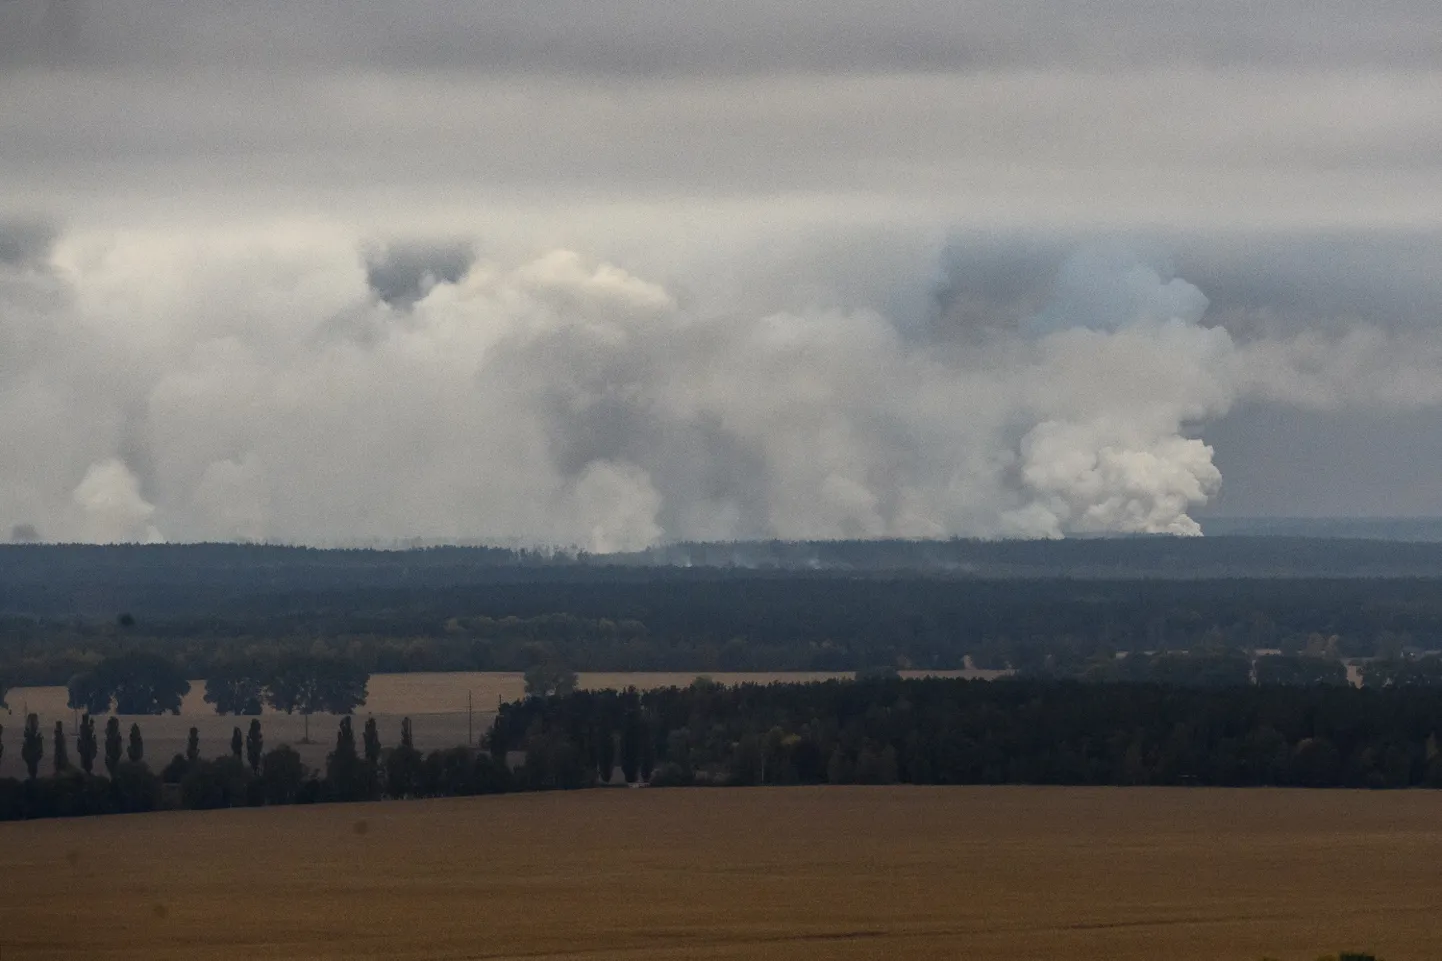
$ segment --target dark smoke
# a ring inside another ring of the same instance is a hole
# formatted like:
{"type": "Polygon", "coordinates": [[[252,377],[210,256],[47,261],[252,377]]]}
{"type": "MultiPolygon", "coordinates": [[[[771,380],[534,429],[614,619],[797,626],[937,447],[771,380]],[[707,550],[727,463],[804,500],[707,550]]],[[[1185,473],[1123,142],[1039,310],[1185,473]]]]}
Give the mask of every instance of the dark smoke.
{"type": "Polygon", "coordinates": [[[468,243],[430,244],[415,244],[397,243],[369,252],[366,261],[367,284],[380,300],[395,308],[408,309],[438,283],[455,283],[465,276],[475,260],[475,251],[468,243]]]}

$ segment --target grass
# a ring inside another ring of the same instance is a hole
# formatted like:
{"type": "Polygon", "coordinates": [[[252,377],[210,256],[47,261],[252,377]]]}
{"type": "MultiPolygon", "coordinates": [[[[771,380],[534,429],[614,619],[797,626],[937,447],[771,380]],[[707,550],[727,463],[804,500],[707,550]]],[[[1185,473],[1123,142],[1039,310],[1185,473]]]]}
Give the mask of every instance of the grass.
{"type": "Polygon", "coordinates": [[[1396,793],[1114,789],[836,788],[600,791],[423,802],[155,815],[0,825],[0,958],[29,959],[388,959],[573,958],[612,959],[1067,959],[1071,961],[1249,961],[1262,957],[1306,961],[1358,944],[1391,961],[1421,961],[1442,956],[1435,906],[1442,898],[1442,798],[1431,792],[1396,793]]]}

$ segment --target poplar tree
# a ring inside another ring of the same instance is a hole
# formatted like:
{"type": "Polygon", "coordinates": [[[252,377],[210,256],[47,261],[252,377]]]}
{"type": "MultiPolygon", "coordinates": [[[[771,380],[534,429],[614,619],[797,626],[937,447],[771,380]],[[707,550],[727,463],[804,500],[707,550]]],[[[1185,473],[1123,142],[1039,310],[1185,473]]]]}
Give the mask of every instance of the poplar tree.
{"type": "Polygon", "coordinates": [[[364,754],[367,762],[373,765],[378,764],[381,753],[381,744],[375,719],[372,717],[367,719],[363,732],[364,754]]]}
{"type": "Polygon", "coordinates": [[[44,743],[39,727],[38,714],[32,713],[27,716],[26,724],[23,733],[22,758],[26,766],[29,778],[33,780],[37,777],[39,765],[44,753],[44,743]]]}
{"type": "Polygon", "coordinates": [[[141,763],[144,755],[144,745],[138,723],[132,723],[129,733],[127,752],[127,758],[132,763],[141,763]]]}
{"type": "Polygon", "coordinates": [[[242,759],[244,747],[244,740],[240,728],[234,727],[230,744],[232,755],[238,760],[242,759]]]}
{"type": "Polygon", "coordinates": [[[94,719],[87,712],[81,719],[76,747],[82,770],[88,775],[93,774],[93,764],[98,752],[98,743],[95,731],[94,719]]]}
{"type": "Polygon", "coordinates": [[[264,742],[259,719],[251,719],[245,743],[248,762],[253,772],[258,776],[262,762],[264,742]]]}
{"type": "Polygon", "coordinates": [[[53,736],[53,761],[55,774],[60,774],[69,768],[68,751],[62,721],[56,721],[53,736]]]}
{"type": "Polygon", "coordinates": [[[349,760],[357,758],[356,746],[351,717],[347,715],[341,718],[337,735],[335,757],[342,760],[349,760]]]}
{"type": "Polygon", "coordinates": [[[122,757],[123,745],[119,719],[113,716],[107,721],[105,741],[105,764],[108,772],[113,779],[117,767],[122,757]]]}
{"type": "Polygon", "coordinates": [[[192,764],[196,763],[199,759],[200,753],[198,728],[193,726],[189,730],[185,756],[187,761],[192,764]]]}

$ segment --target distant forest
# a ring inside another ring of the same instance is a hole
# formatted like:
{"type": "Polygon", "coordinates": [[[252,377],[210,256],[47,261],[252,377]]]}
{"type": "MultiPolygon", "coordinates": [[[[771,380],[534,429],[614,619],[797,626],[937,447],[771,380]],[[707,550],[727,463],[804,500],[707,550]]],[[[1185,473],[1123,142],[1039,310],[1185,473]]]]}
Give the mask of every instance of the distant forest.
{"type": "Polygon", "coordinates": [[[133,547],[0,547],[0,685],[65,684],[109,656],[133,652],[162,654],[191,678],[210,678],[224,663],[305,653],[341,658],[368,672],[528,669],[543,660],[581,671],[669,671],[957,669],[970,657],[975,666],[1056,677],[1161,680],[1177,659],[1116,659],[1118,653],[1217,655],[1261,649],[1329,658],[1403,658],[1442,647],[1442,545],[1268,538],[1168,539],[1139,538],[1048,543],[958,542],[801,545],[711,545],[716,551],[772,551],[772,558],[825,549],[819,568],[750,566],[643,567],[620,561],[472,547],[401,551],[332,551],[227,545],[133,547]],[[1234,561],[1238,570],[1344,568],[1350,576],[1199,576],[1234,561]],[[927,567],[921,556],[973,557],[983,574],[927,567]],[[1376,570],[1435,570],[1433,576],[1375,576],[1376,570]],[[1021,576],[1022,564],[1072,573],[1021,576]]]}
{"type": "Polygon", "coordinates": [[[385,744],[373,718],[359,734],[344,716],[323,772],[306,770],[295,751],[284,745],[266,751],[261,719],[234,729],[229,755],[202,759],[195,728],[185,754],[175,755],[157,776],[146,763],[139,724],[125,738],[117,718],[100,727],[87,713],[72,744],[59,722],[49,737],[32,713],[19,737],[27,780],[0,779],[0,820],[142,811],[163,807],[210,808],[585,788],[603,785],[934,784],[1194,785],[1394,788],[1442,787],[1442,700],[1434,691],[1404,686],[1375,690],[1335,687],[1180,688],[1143,684],[878,678],[857,681],[727,687],[701,679],[685,688],[587,692],[531,697],[503,706],[478,751],[468,745],[422,755],[411,743],[409,720],[402,722],[399,743],[385,744]],[[39,776],[47,756],[52,776],[39,776]]]}
{"type": "Polygon", "coordinates": [[[830,783],[1203,785],[1397,788],[1415,786],[1442,787],[1442,700],[1434,690],[1400,687],[1375,690],[1335,687],[1176,688],[1162,685],[892,678],[842,682],[725,687],[699,680],[690,686],[642,692],[575,692],[564,697],[532,698],[503,706],[486,741],[494,755],[523,750],[533,783],[543,766],[557,787],[606,780],[616,747],[624,777],[657,785],[830,783]]]}

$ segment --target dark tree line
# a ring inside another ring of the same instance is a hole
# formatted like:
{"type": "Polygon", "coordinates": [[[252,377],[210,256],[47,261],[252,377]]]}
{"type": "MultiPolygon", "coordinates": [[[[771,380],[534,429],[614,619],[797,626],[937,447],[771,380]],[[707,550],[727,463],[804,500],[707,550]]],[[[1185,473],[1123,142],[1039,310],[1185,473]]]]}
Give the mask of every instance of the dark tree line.
{"type": "Polygon", "coordinates": [[[487,741],[493,751],[524,751],[528,768],[534,755],[560,771],[555,787],[605,780],[604,745],[620,746],[625,777],[659,783],[990,783],[1278,785],[1321,787],[1442,787],[1442,695],[1427,688],[1400,686],[1378,690],[1333,686],[1197,687],[1063,682],[884,680],[728,687],[705,684],[648,692],[578,692],[566,697],[531,700],[504,706],[487,741]]]}
{"type": "MultiPolygon", "coordinates": [[[[552,655],[581,671],[856,670],[877,665],[934,669],[960,668],[968,655],[980,666],[1035,671],[1049,663],[1061,675],[1116,653],[1276,649],[1293,656],[1328,648],[1335,657],[1394,657],[1442,647],[1442,579],[1401,578],[1159,580],[983,579],[942,574],[578,568],[562,577],[546,567],[503,567],[508,579],[460,583],[420,576],[429,569],[420,557],[406,586],[335,586],[319,592],[287,590],[274,571],[235,571],[246,589],[222,594],[198,611],[160,596],[127,595],[120,603],[134,606],[130,620],[107,615],[23,611],[0,612],[0,689],[9,684],[64,684],[110,657],[137,652],[164,656],[179,665],[183,677],[216,679],[216,696],[244,711],[262,699],[244,668],[249,661],[322,654],[371,672],[529,669],[552,655]]],[[[184,572],[173,593],[184,595],[184,572]]]]}
{"type": "Polygon", "coordinates": [[[118,713],[130,715],[180,713],[183,698],[190,691],[190,685],[176,660],[162,654],[142,651],[132,651],[103,658],[95,668],[72,676],[67,683],[69,696],[68,707],[96,714],[108,713],[113,709],[118,713]]]}
{"type": "MultiPolygon", "coordinates": [[[[259,715],[264,704],[286,713],[327,713],[348,714],[366,701],[369,673],[353,662],[338,658],[295,652],[276,657],[223,660],[213,665],[205,684],[205,699],[220,714],[259,715]]],[[[183,698],[191,688],[182,664],[162,654],[138,650],[103,658],[93,669],[72,676],[68,684],[69,706],[91,715],[115,711],[121,714],[179,714],[183,698]]]]}
{"type": "MultiPolygon", "coordinates": [[[[185,752],[174,756],[156,775],[144,760],[144,744],[138,724],[132,724],[124,757],[119,719],[111,717],[105,726],[104,776],[71,764],[68,742],[59,722],[48,747],[53,775],[40,776],[47,747],[36,714],[28,716],[22,738],[22,755],[27,767],[26,780],[0,779],[0,820],[137,812],[168,808],[209,809],[227,807],[371,800],[385,798],[460,796],[531,788],[532,783],[488,754],[464,747],[422,753],[414,747],[409,718],[402,722],[397,746],[385,749],[375,719],[367,719],[358,743],[351,716],[341,717],[335,744],[323,771],[308,770],[295,750],[286,744],[265,751],[261,719],[250,719],[247,734],[235,727],[224,756],[203,758],[197,730],[192,727],[185,752]]],[[[98,750],[93,719],[86,714],[75,736],[77,757],[94,759],[98,750]]],[[[0,727],[0,757],[5,747],[0,727]]]]}
{"type": "MultiPolygon", "coordinates": [[[[1194,687],[1017,680],[877,679],[726,687],[701,679],[687,687],[648,691],[576,691],[503,705],[479,752],[465,746],[423,753],[414,747],[409,718],[402,722],[397,745],[386,747],[372,719],[357,736],[351,716],[342,717],[323,771],[308,771],[288,745],[265,751],[259,718],[232,733],[229,752],[215,760],[201,757],[197,737],[156,776],[144,762],[139,726],[131,725],[129,757],[121,760],[119,721],[106,723],[105,777],[73,768],[58,725],[53,746],[54,776],[39,777],[46,742],[35,715],[27,717],[20,750],[30,776],[26,781],[0,780],[0,819],[149,810],[163,805],[198,808],[484,794],[518,790],[574,789],[609,783],[646,783],[653,786],[841,783],[1299,786],[1373,788],[1442,787],[1442,694],[1429,687],[1401,684],[1378,689],[1286,685],[1194,687]]],[[[77,755],[94,757],[94,724],[88,717],[77,735],[77,755]]]]}

